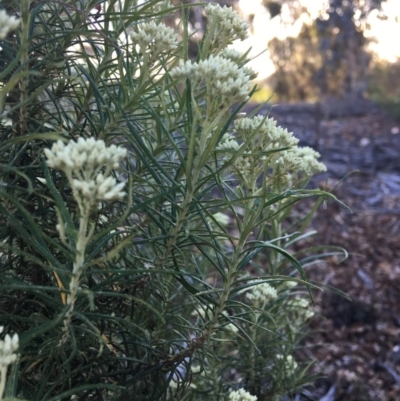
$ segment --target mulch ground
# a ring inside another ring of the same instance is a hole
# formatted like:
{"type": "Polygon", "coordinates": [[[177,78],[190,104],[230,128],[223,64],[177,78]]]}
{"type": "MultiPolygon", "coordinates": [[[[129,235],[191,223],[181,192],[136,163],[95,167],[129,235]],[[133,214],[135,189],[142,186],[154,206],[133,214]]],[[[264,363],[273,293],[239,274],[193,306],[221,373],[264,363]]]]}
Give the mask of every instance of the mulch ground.
{"type": "Polygon", "coordinates": [[[308,268],[308,276],[311,281],[322,283],[326,288],[333,287],[347,294],[350,300],[328,290],[316,294],[316,311],[318,316],[312,322],[313,335],[306,340],[304,351],[316,361],[314,371],[324,377],[295,399],[302,400],[339,401],[400,401],[400,132],[400,123],[393,120],[384,112],[375,107],[355,116],[338,116],[317,122],[311,108],[301,105],[282,105],[273,108],[271,115],[298,137],[303,145],[315,146],[319,130],[319,151],[329,171],[315,178],[313,187],[326,188],[352,209],[352,213],[337,203],[329,201],[325,208],[321,207],[314,219],[311,228],[318,230],[318,235],[312,239],[313,244],[328,244],[345,248],[349,254],[348,258],[340,263],[336,256],[308,268]]]}

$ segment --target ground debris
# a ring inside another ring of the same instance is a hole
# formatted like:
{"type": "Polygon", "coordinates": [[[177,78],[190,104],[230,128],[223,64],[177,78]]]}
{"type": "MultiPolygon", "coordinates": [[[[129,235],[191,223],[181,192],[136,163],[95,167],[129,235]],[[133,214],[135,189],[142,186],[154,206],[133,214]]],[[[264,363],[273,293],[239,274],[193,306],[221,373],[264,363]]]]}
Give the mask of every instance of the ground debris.
{"type": "MultiPolygon", "coordinates": [[[[340,264],[333,258],[308,269],[309,279],[340,289],[347,294],[351,301],[328,291],[316,295],[317,310],[321,312],[312,324],[316,332],[304,342],[316,361],[315,372],[325,376],[330,386],[325,386],[322,394],[318,382],[309,392],[314,392],[314,399],[334,401],[344,400],[349,401],[398,401],[400,397],[400,357],[394,357],[399,353],[400,323],[400,135],[393,135],[393,128],[399,125],[386,114],[375,109],[373,113],[366,113],[339,115],[318,122],[320,131],[318,149],[329,171],[316,177],[310,185],[333,191],[334,195],[350,207],[353,213],[333,202],[328,202],[326,209],[319,209],[310,229],[318,230],[318,236],[301,246],[330,244],[343,247],[349,251],[349,258],[340,264]]],[[[315,146],[317,128],[312,106],[301,104],[276,106],[269,112],[281,125],[293,132],[303,145],[315,146]]],[[[306,201],[297,206],[305,210],[309,206],[306,201]]]]}

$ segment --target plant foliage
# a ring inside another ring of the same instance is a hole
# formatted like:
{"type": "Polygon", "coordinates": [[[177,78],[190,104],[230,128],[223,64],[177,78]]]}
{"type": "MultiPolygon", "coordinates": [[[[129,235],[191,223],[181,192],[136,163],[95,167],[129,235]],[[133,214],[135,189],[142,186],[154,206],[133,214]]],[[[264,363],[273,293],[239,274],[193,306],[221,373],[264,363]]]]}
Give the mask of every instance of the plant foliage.
{"type": "Polygon", "coordinates": [[[189,27],[187,5],[171,6],[167,1],[51,1],[7,0],[2,3],[8,15],[20,15],[19,27],[0,37],[0,212],[2,224],[0,228],[0,324],[6,332],[19,334],[18,358],[11,358],[2,372],[2,384],[8,371],[4,397],[39,401],[74,400],[155,400],[159,399],[218,400],[242,398],[244,389],[261,400],[278,399],[283,395],[292,394],[307,382],[307,363],[296,362],[296,350],[312,312],[307,298],[312,286],[306,280],[304,268],[323,255],[314,254],[303,261],[290,251],[293,244],[308,235],[305,230],[316,207],[328,193],[304,189],[310,176],[324,169],[313,150],[297,148],[297,140],[266,116],[243,116],[239,113],[249,98],[253,73],[246,65],[247,57],[225,48],[232,40],[245,38],[247,27],[233,10],[209,4],[205,9],[208,20],[196,60],[188,60],[189,27]],[[316,206],[302,218],[290,218],[293,205],[305,197],[317,197],[316,206]],[[173,13],[180,20],[175,30],[167,27],[162,21],[173,13]]]}

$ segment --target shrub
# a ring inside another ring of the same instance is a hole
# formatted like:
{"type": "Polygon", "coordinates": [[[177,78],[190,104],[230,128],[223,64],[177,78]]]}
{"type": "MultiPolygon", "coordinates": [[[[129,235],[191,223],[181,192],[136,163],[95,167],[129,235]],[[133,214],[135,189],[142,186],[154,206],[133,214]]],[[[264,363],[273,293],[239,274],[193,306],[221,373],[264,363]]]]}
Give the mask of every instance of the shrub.
{"type": "Polygon", "coordinates": [[[396,120],[400,121],[400,84],[399,80],[400,64],[399,59],[395,62],[391,62],[379,60],[373,60],[373,62],[369,72],[368,96],[389,111],[396,120]]]}
{"type": "Polygon", "coordinates": [[[326,169],[312,149],[297,147],[298,140],[266,116],[242,116],[241,109],[255,90],[250,79],[255,75],[246,65],[248,56],[226,49],[233,40],[245,38],[248,27],[233,10],[209,4],[204,10],[209,20],[195,60],[188,60],[189,25],[186,6],[172,7],[167,1],[83,2],[36,2],[7,0],[1,37],[0,109],[1,201],[1,274],[0,323],[9,334],[0,345],[1,384],[9,373],[4,395],[38,401],[73,400],[150,400],[154,399],[227,400],[279,399],[306,384],[308,365],[296,360],[295,352],[311,314],[308,298],[311,286],[306,280],[303,263],[289,251],[292,244],[305,236],[309,219],[323,197],[333,197],[323,191],[304,189],[311,176],[326,169]],[[319,197],[309,214],[287,226],[293,205],[304,197],[319,197]],[[173,29],[163,24],[164,16],[179,11],[180,23],[173,29]],[[20,13],[20,22],[8,17],[20,13]]]}

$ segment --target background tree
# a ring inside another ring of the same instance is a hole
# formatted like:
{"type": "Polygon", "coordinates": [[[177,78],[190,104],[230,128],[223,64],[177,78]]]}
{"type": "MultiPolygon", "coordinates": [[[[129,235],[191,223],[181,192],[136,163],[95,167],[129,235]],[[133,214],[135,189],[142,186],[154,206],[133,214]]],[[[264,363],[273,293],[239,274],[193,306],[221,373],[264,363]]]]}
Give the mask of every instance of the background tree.
{"type": "MultiPolygon", "coordinates": [[[[364,34],[367,24],[367,16],[374,10],[380,10],[383,0],[329,0],[329,4],[309,26],[303,26],[302,30],[297,38],[288,38],[283,41],[275,39],[268,44],[277,71],[271,80],[275,90],[283,98],[289,98],[293,100],[310,99],[323,95],[362,97],[367,87],[367,75],[370,57],[366,49],[368,41],[364,34]],[[298,89],[291,88],[299,83],[298,89]]],[[[304,11],[297,2],[290,0],[277,1],[264,3],[273,18],[284,4],[288,5],[294,20],[304,11]]]]}
{"type": "Polygon", "coordinates": [[[282,40],[275,38],[269,42],[268,46],[276,71],[269,79],[269,82],[281,99],[287,101],[291,100],[302,101],[309,99],[314,99],[318,97],[318,87],[317,83],[314,79],[323,65],[323,61],[322,56],[319,50],[319,42],[318,33],[315,25],[303,25],[301,32],[297,38],[292,37],[282,40]]]}

